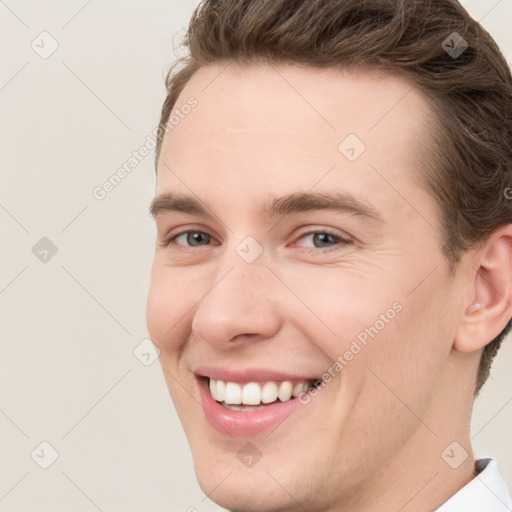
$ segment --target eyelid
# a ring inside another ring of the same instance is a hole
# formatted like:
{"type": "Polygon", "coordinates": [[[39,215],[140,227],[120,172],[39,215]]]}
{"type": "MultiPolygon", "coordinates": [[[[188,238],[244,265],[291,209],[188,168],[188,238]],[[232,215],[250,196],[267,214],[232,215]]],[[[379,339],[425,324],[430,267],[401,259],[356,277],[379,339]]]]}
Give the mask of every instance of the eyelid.
{"type": "MultiPolygon", "coordinates": [[[[190,232],[199,233],[205,234],[209,236],[213,239],[215,239],[215,237],[205,229],[202,227],[191,225],[193,226],[187,226],[182,229],[175,232],[172,230],[168,233],[162,237],[162,241],[159,245],[167,246],[177,237],[190,232]]],[[[188,247],[183,245],[175,244],[181,247],[188,247]]]]}
{"type": "Polygon", "coordinates": [[[320,234],[326,234],[338,239],[340,241],[329,247],[322,248],[312,247],[302,247],[307,251],[312,252],[310,251],[321,253],[327,253],[338,250],[347,245],[353,243],[354,240],[347,234],[345,232],[341,232],[332,228],[319,227],[315,228],[311,228],[299,234],[292,243],[291,246],[294,247],[298,241],[309,235],[320,234]]]}
{"type": "Polygon", "coordinates": [[[353,238],[345,232],[334,228],[330,228],[318,226],[318,227],[309,228],[305,231],[299,234],[295,239],[299,239],[305,236],[305,235],[323,233],[328,234],[341,240],[345,242],[349,242],[353,241],[353,238]]]}
{"type": "MultiPolygon", "coordinates": [[[[315,228],[314,227],[304,231],[295,237],[291,245],[292,247],[296,246],[298,240],[300,240],[306,236],[317,234],[327,234],[339,240],[336,244],[335,242],[333,246],[324,248],[319,247],[303,247],[304,250],[323,253],[338,250],[343,246],[350,244],[354,241],[349,235],[344,232],[339,231],[332,228],[328,228],[319,226],[315,228]]],[[[201,227],[195,226],[188,226],[176,232],[171,231],[171,232],[164,236],[162,242],[157,244],[166,247],[172,243],[179,236],[189,233],[200,233],[208,235],[211,239],[216,240],[215,236],[214,236],[206,230],[201,227]]],[[[192,247],[175,243],[176,246],[188,249],[195,249],[208,246],[202,246],[192,247]]]]}

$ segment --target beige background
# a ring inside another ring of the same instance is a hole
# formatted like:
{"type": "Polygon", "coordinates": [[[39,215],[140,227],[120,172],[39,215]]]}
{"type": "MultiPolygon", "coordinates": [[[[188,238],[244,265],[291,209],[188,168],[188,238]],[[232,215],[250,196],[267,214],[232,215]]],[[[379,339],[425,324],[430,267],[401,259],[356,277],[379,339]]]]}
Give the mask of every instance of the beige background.
{"type": "MultiPolygon", "coordinates": [[[[156,125],[164,96],[163,77],[166,68],[174,58],[173,34],[178,41],[196,1],[172,0],[148,2],[0,0],[0,96],[1,142],[0,229],[2,240],[0,275],[0,511],[186,511],[193,507],[200,512],[220,511],[197,486],[186,440],[173,408],[158,362],[146,367],[132,352],[146,338],[145,305],[154,240],[154,224],[146,212],[155,187],[152,153],[102,200],[95,199],[91,191],[102,184],[139,148],[156,125]],[[43,237],[48,237],[59,251],[44,264],[31,249],[43,237]],[[45,60],[30,47],[33,40],[40,53],[58,42],[59,48],[45,60]],[[39,466],[51,462],[52,449],[42,443],[46,440],[59,454],[48,470],[39,466]],[[45,30],[52,36],[38,36],[45,30]]],[[[496,457],[512,489],[512,374],[510,367],[512,348],[509,341],[498,358],[492,379],[477,402],[473,425],[475,454],[496,457]]],[[[492,33],[510,60],[512,56],[512,39],[507,23],[512,17],[512,0],[467,0],[463,5],[492,33]]]]}

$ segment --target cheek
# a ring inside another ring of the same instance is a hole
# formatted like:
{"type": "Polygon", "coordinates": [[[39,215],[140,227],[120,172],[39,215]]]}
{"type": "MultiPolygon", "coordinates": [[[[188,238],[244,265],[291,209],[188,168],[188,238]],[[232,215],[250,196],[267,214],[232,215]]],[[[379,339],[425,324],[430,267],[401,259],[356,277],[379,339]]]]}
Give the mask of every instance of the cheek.
{"type": "Polygon", "coordinates": [[[344,387],[343,396],[357,394],[364,379],[369,383],[375,380],[375,386],[370,385],[372,395],[376,401],[383,403],[395,400],[389,388],[400,396],[423,409],[442,375],[449,354],[454,332],[453,314],[449,307],[449,288],[441,276],[433,275],[411,293],[422,275],[420,271],[410,277],[397,278],[398,272],[385,274],[351,272],[345,269],[332,269],[332,279],[328,278],[325,267],[321,275],[304,274],[293,289],[307,307],[300,305],[294,314],[296,320],[300,321],[306,336],[316,344],[333,362],[338,361],[337,365],[324,370],[343,375],[337,382],[344,387]]]}
{"type": "Polygon", "coordinates": [[[371,343],[371,347],[363,356],[364,365],[377,384],[376,392],[382,395],[380,399],[389,401],[389,406],[399,406],[397,397],[411,407],[417,414],[421,415],[426,412],[432,398],[437,391],[438,383],[442,380],[451,348],[454,331],[453,315],[448,306],[448,290],[444,289],[443,283],[433,280],[408,296],[403,297],[401,301],[403,309],[371,343]]]}
{"type": "MultiPolygon", "coordinates": [[[[300,322],[307,338],[319,345],[322,351],[334,362],[348,350],[357,354],[374,340],[381,338],[402,313],[403,307],[399,300],[400,294],[398,290],[394,291],[379,275],[339,268],[328,269],[324,268],[300,274],[302,279],[293,281],[293,289],[296,296],[289,299],[294,305],[294,322],[300,322]]],[[[348,354],[351,360],[353,355],[348,354]]]]}
{"type": "Polygon", "coordinates": [[[146,320],[149,334],[151,339],[164,354],[168,352],[177,350],[183,339],[183,333],[187,323],[187,313],[191,305],[187,294],[190,290],[190,285],[180,280],[178,274],[156,268],[152,272],[146,307],[146,320]]]}

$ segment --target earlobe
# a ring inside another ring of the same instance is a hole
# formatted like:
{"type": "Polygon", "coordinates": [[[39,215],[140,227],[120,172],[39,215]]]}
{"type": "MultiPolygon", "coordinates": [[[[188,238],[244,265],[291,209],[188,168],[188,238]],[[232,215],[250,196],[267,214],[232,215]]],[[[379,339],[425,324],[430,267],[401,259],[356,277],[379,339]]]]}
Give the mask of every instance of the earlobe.
{"type": "Polygon", "coordinates": [[[496,231],[476,253],[473,261],[475,271],[472,286],[474,293],[471,301],[467,306],[457,332],[454,343],[454,349],[463,352],[473,352],[483,348],[501,333],[512,316],[512,225],[508,225],[496,231]]]}

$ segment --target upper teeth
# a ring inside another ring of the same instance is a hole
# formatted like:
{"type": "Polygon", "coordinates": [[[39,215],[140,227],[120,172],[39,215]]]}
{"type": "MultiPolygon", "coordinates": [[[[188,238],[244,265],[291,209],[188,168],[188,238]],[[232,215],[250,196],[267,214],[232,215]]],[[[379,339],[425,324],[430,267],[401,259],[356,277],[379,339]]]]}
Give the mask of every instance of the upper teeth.
{"type": "Polygon", "coordinates": [[[309,386],[308,381],[305,380],[294,384],[290,381],[285,381],[278,383],[271,381],[265,383],[261,386],[259,383],[253,382],[242,384],[231,382],[227,382],[210,378],[209,386],[211,394],[214,400],[228,404],[234,404],[257,405],[261,403],[266,404],[274,402],[279,398],[280,402],[285,402],[289,400],[293,397],[297,397],[300,393],[308,391],[309,386]]]}

